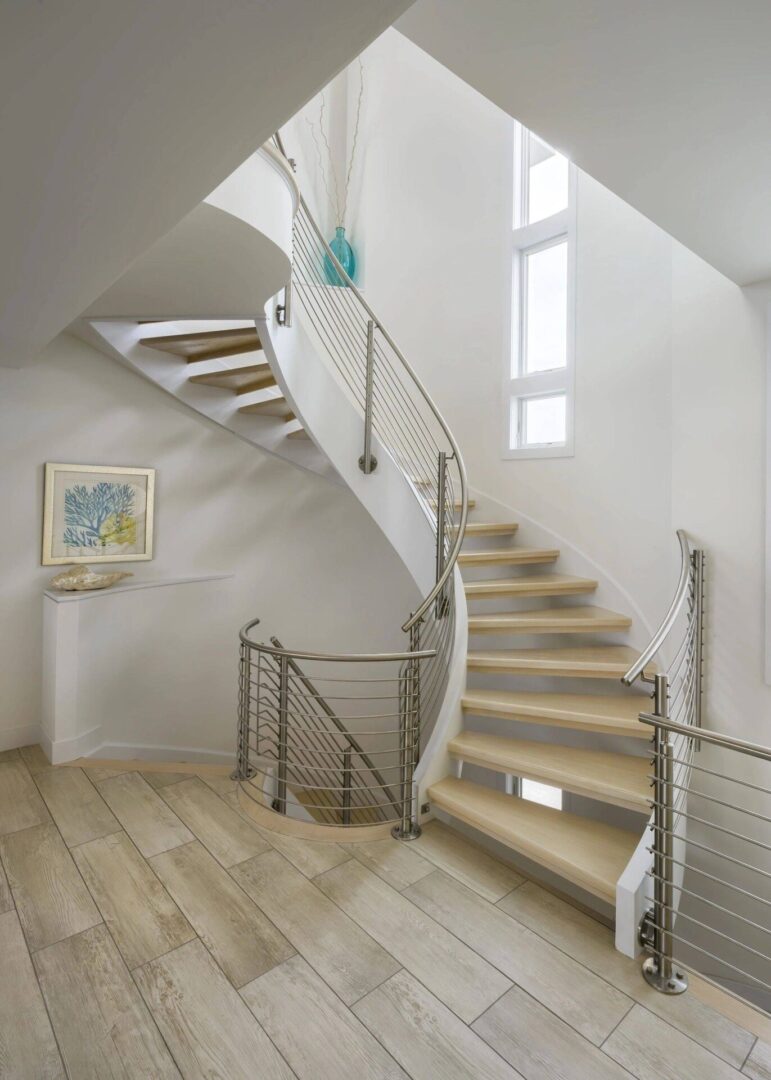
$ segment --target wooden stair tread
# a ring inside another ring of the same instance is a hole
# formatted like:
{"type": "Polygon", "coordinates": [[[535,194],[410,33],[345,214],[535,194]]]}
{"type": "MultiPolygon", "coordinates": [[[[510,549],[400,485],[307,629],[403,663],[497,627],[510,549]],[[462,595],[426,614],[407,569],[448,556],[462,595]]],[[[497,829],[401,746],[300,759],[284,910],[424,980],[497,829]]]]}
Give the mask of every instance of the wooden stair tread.
{"type": "Polygon", "coordinates": [[[591,749],[569,747],[558,743],[530,741],[465,730],[449,742],[448,749],[451,755],[473,764],[552,785],[571,792],[639,812],[649,813],[651,790],[648,775],[651,770],[649,758],[591,749]]]}
{"type": "MultiPolygon", "coordinates": [[[[620,678],[638,657],[638,651],[626,646],[602,645],[577,647],[509,650],[477,650],[468,652],[468,666],[470,670],[520,674],[547,675],[574,677],[607,678],[620,678]]],[[[648,674],[652,674],[654,669],[648,668],[648,674]]]]}
{"type": "Polygon", "coordinates": [[[496,598],[502,596],[533,596],[579,595],[595,591],[599,583],[595,580],[557,574],[545,574],[502,579],[490,579],[464,582],[464,590],[468,599],[496,598]]]}
{"type": "Polygon", "coordinates": [[[621,734],[651,740],[651,729],[639,721],[639,713],[650,708],[650,698],[646,695],[630,693],[621,695],[591,695],[548,692],[480,689],[467,689],[462,698],[462,709],[472,714],[566,726],[608,733],[621,734]]]}
{"type": "Polygon", "coordinates": [[[296,416],[292,410],[291,407],[283,396],[277,396],[242,406],[240,406],[238,411],[249,414],[259,414],[279,417],[287,421],[296,419],[296,416]]]}
{"type": "Polygon", "coordinates": [[[237,394],[243,394],[275,385],[276,381],[270,366],[266,363],[252,364],[189,376],[189,382],[233,391],[237,394]]]}
{"type": "MultiPolygon", "coordinates": [[[[518,523],[512,522],[493,523],[477,522],[470,522],[466,524],[465,535],[470,536],[502,535],[515,533],[519,527],[518,523]]],[[[458,532],[458,526],[452,525],[451,531],[458,532]]]]}
{"type": "Polygon", "coordinates": [[[468,781],[448,777],[431,786],[428,796],[432,804],[471,826],[490,836],[611,904],[615,905],[615,885],[639,842],[639,837],[636,833],[508,795],[468,781]]]}
{"type": "Polygon", "coordinates": [[[143,338],[139,341],[141,345],[183,357],[191,363],[256,351],[262,349],[259,336],[254,326],[236,329],[229,329],[143,338]]]}
{"type": "Polygon", "coordinates": [[[581,606],[537,609],[468,616],[469,633],[562,633],[616,631],[628,629],[633,622],[630,617],[596,606],[581,606]]]}
{"type": "Polygon", "coordinates": [[[300,427],[294,431],[287,433],[286,438],[297,439],[309,439],[310,437],[307,432],[304,428],[300,427]]]}
{"type": "Polygon", "coordinates": [[[462,566],[506,564],[510,565],[555,562],[559,557],[560,553],[558,549],[522,548],[513,547],[504,549],[462,552],[458,555],[458,563],[462,566]]]}

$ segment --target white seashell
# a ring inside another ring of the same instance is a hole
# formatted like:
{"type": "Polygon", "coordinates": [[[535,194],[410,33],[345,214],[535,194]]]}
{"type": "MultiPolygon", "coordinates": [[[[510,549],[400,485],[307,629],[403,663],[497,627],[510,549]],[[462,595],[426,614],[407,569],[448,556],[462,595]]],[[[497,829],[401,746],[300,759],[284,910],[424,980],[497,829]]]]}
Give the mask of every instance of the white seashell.
{"type": "Polygon", "coordinates": [[[130,572],[120,572],[102,573],[96,572],[84,565],[73,565],[56,575],[49,583],[52,588],[68,591],[83,591],[99,589],[103,589],[127,577],[134,575],[130,572]]]}

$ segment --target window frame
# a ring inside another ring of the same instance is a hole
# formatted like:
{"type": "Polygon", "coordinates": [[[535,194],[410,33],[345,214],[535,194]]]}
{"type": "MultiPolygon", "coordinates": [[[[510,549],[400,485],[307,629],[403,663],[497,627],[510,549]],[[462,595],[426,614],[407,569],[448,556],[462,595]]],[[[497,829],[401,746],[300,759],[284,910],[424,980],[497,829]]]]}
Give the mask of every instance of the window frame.
{"type": "Polygon", "coordinates": [[[502,401],[503,424],[502,457],[506,459],[569,457],[574,455],[575,372],[576,214],[577,169],[569,162],[568,187],[568,208],[530,225],[517,225],[524,218],[527,187],[528,150],[527,143],[528,129],[515,121],[512,128],[510,201],[512,236],[507,278],[510,316],[508,339],[509,345],[505,352],[502,401]],[[525,259],[528,254],[554,245],[565,239],[567,246],[566,366],[529,374],[523,373],[525,321],[524,303],[525,291],[524,273],[525,259]],[[511,424],[514,399],[517,399],[518,430],[521,430],[522,398],[554,395],[564,392],[566,399],[566,435],[564,443],[511,446],[511,424]]]}

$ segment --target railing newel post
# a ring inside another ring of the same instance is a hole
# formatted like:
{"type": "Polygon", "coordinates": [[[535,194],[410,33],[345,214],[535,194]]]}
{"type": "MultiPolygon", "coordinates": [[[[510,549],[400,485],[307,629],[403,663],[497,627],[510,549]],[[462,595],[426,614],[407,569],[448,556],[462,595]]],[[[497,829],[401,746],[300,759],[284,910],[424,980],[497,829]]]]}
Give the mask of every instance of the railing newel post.
{"type": "MultiPolygon", "coordinates": [[[[687,976],[673,965],[674,887],[673,881],[674,799],[673,747],[669,733],[659,725],[654,728],[654,803],[653,826],[654,836],[653,859],[653,907],[643,920],[641,938],[653,952],[643,961],[642,970],[645,980],[656,990],[669,995],[684,993],[688,986],[687,976]]],[[[655,678],[654,715],[664,720],[669,720],[669,682],[667,674],[657,674],[655,678]]]]}
{"type": "Polygon", "coordinates": [[[343,752],[343,776],[342,821],[342,825],[350,825],[351,821],[352,772],[351,771],[351,749],[348,745],[343,752]]]}
{"type": "Polygon", "coordinates": [[[279,659],[279,712],[278,735],[278,771],[276,797],[277,809],[279,813],[286,814],[287,800],[288,727],[289,688],[288,683],[288,657],[282,655],[279,659]]]}
{"type": "Polygon", "coordinates": [[[371,317],[367,324],[365,380],[364,435],[364,451],[358,463],[361,470],[368,476],[377,466],[377,460],[371,451],[372,441],[373,408],[374,368],[374,334],[376,327],[375,321],[371,317]]]}

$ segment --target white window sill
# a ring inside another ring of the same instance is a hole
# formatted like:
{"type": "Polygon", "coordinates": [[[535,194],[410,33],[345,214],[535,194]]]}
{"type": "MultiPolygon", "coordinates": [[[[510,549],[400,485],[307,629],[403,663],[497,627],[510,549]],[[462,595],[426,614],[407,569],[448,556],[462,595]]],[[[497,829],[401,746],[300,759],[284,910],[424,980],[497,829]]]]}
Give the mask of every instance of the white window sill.
{"type": "Polygon", "coordinates": [[[523,447],[504,449],[501,456],[504,460],[515,459],[569,458],[574,456],[574,447],[570,444],[549,446],[531,447],[523,447]]]}

